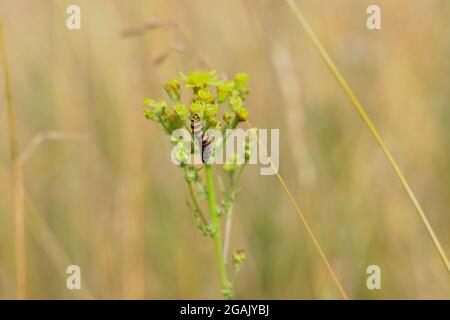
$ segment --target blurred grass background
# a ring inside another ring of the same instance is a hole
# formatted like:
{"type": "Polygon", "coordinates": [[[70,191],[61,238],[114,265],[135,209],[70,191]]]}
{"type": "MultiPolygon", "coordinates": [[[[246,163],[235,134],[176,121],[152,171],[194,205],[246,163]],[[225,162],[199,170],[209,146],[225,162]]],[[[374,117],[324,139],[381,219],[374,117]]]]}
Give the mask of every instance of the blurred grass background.
{"type": "MultiPolygon", "coordinates": [[[[174,77],[180,72],[203,68],[183,34],[173,28],[149,30],[142,36],[123,38],[123,30],[137,28],[154,19],[181,23],[218,71],[231,75],[242,70],[250,74],[251,93],[248,103],[253,125],[263,128],[280,128],[280,171],[310,223],[351,299],[449,298],[450,280],[417,214],[376,143],[283,1],[263,0],[199,1],[88,0],[68,1],[0,0],[0,14],[3,19],[21,151],[35,136],[43,132],[58,131],[85,135],[87,141],[47,141],[37,147],[24,165],[27,232],[27,289],[29,298],[100,298],[197,299],[220,298],[219,282],[213,255],[213,243],[200,234],[186,205],[187,190],[180,171],[170,161],[169,140],[156,125],[145,120],[142,114],[144,98],[165,96],[161,83],[174,77]],[[82,267],[82,293],[67,290],[65,269],[71,263],[82,267]],[[66,6],[77,3],[81,8],[82,30],[66,30],[66,6]],[[366,289],[366,268],[375,263],[382,269],[382,291],[366,289]],[[176,48],[159,65],[154,62],[171,48],[176,48]]],[[[450,93],[448,89],[450,77],[450,2],[443,0],[377,0],[382,12],[382,30],[369,31],[366,27],[366,8],[374,1],[358,0],[335,1],[303,0],[297,2],[375,122],[404,171],[446,251],[450,254],[450,93]]],[[[238,298],[301,299],[340,298],[337,290],[275,176],[260,176],[257,166],[245,171],[234,217],[231,249],[244,248],[249,256],[238,279],[238,298]]],[[[0,298],[15,298],[14,231],[10,183],[8,135],[3,88],[0,105],[0,298]]]]}

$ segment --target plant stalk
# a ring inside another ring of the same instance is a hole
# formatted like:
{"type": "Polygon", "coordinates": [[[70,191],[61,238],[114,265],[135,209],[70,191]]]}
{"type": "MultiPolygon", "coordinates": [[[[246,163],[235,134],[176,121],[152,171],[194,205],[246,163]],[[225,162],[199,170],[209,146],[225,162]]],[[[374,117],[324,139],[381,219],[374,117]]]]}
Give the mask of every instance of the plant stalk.
{"type": "Polygon", "coordinates": [[[224,262],[222,246],[221,225],[217,210],[216,201],[213,178],[212,169],[211,165],[205,164],[205,171],[207,184],[208,202],[210,210],[211,219],[211,223],[215,231],[213,237],[214,241],[215,255],[219,273],[222,291],[226,299],[227,297],[227,293],[230,288],[230,284],[228,279],[225,262],[224,262]]]}
{"type": "Polygon", "coordinates": [[[26,254],[25,231],[24,203],[23,198],[23,190],[22,169],[19,156],[16,121],[15,111],[12,100],[11,87],[8,65],[7,53],[3,30],[3,25],[0,18],[0,53],[1,57],[4,86],[4,93],[6,97],[6,107],[9,132],[9,138],[11,163],[12,192],[15,232],[15,253],[16,275],[16,288],[17,299],[25,299],[26,295],[26,254]]]}
{"type": "Polygon", "coordinates": [[[348,96],[353,105],[358,112],[362,120],[368,128],[385,155],[387,159],[401,183],[417,212],[431,239],[434,245],[436,250],[449,274],[450,274],[450,264],[446,254],[441,245],[425,213],[396,161],[364,108],[358,99],[334,62],[328,53],[294,1],[295,0],[286,0],[286,1],[294,13],[298,21],[332,73],[343,89],[348,96]]]}
{"type": "MultiPolygon", "coordinates": [[[[226,222],[224,240],[223,251],[223,255],[225,264],[227,264],[228,253],[229,249],[231,233],[232,222],[233,210],[227,215],[226,222]]],[[[240,166],[239,171],[237,175],[237,177],[233,177],[233,179],[230,185],[227,193],[236,188],[240,180],[240,178],[242,174],[245,167],[245,164],[244,164],[240,166]]]]}
{"type": "Polygon", "coordinates": [[[192,201],[193,203],[194,208],[198,213],[198,215],[203,225],[206,226],[207,224],[207,222],[203,213],[199,205],[193,189],[192,182],[189,180],[187,170],[185,166],[184,168],[184,173],[188,186],[189,193],[192,201]]]}

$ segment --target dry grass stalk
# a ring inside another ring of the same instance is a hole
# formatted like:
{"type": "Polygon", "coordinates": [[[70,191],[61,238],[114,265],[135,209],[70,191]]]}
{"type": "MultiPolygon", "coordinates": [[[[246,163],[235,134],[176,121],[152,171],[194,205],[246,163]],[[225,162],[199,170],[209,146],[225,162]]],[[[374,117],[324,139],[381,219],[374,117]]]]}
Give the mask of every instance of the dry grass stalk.
{"type": "Polygon", "coordinates": [[[16,121],[15,111],[12,100],[11,85],[8,66],[8,60],[2,22],[0,19],[0,53],[2,62],[2,66],[4,86],[4,93],[6,97],[6,108],[9,131],[11,164],[12,190],[13,207],[14,215],[15,237],[15,253],[16,275],[16,294],[18,299],[26,299],[26,246],[25,223],[23,196],[23,187],[22,170],[19,157],[18,143],[16,121]]]}
{"type": "Polygon", "coordinates": [[[286,0],[286,1],[294,13],[298,21],[333,74],[348,96],[364,122],[379,145],[389,162],[416,210],[430,237],[437,251],[449,274],[450,274],[450,264],[446,255],[434,231],[429,222],[427,217],[404,175],[390,151],[370,118],[362,105],[353,92],[351,88],[322,44],[305,18],[296,4],[293,0],[286,0]]]}

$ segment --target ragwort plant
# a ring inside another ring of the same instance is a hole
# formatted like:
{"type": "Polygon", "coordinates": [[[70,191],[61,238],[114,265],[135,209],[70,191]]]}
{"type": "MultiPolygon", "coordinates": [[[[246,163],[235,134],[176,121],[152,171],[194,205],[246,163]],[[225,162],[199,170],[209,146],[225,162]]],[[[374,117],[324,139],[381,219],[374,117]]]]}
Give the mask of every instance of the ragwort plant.
{"type": "MultiPolygon", "coordinates": [[[[237,250],[231,256],[231,266],[228,262],[228,251],[230,236],[232,211],[238,192],[238,184],[243,171],[250,157],[251,139],[247,136],[245,147],[245,161],[238,163],[236,154],[229,158],[220,171],[213,169],[213,165],[202,157],[202,165],[195,165],[190,162],[196,150],[204,151],[200,145],[205,142],[212,143],[206,139],[205,133],[209,128],[221,131],[224,137],[220,143],[220,147],[225,147],[227,129],[234,129],[242,122],[247,121],[249,114],[248,110],[245,106],[245,101],[249,93],[248,82],[249,78],[246,73],[239,73],[231,80],[221,79],[215,71],[195,71],[186,75],[180,72],[180,78],[165,82],[164,87],[171,101],[147,99],[144,102],[146,106],[144,113],[146,118],[159,123],[167,134],[171,137],[170,141],[172,145],[180,147],[175,155],[179,167],[183,172],[190,198],[188,205],[198,227],[204,235],[213,239],[215,254],[223,297],[229,299],[234,298],[236,279],[246,255],[244,250],[237,250]],[[191,133],[193,145],[186,149],[183,140],[172,136],[174,130],[185,128],[191,133]],[[187,102],[182,100],[182,85],[193,93],[187,102]],[[214,182],[215,176],[219,182],[221,193],[220,203],[216,197],[214,182]],[[204,214],[201,205],[202,200],[208,203],[209,217],[204,214]],[[222,231],[222,219],[226,219],[226,225],[224,238],[222,231]],[[199,122],[197,126],[193,119],[199,122]]],[[[250,135],[256,134],[256,129],[250,129],[250,135]]]]}

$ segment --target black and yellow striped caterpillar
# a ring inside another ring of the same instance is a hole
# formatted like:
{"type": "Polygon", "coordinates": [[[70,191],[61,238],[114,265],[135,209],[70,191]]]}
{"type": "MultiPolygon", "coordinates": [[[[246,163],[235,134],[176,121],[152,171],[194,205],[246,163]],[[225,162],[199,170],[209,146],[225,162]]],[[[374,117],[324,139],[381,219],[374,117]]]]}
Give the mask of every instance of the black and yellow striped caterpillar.
{"type": "Polygon", "coordinates": [[[213,140],[204,132],[203,128],[203,124],[198,114],[193,113],[191,117],[191,129],[194,136],[200,146],[202,162],[206,164],[212,153],[212,144],[213,140]]]}

